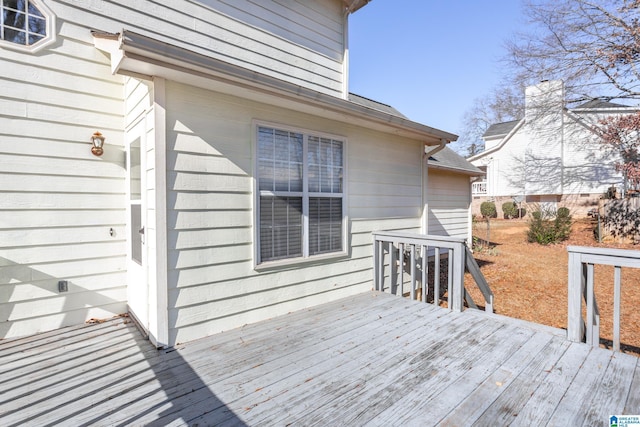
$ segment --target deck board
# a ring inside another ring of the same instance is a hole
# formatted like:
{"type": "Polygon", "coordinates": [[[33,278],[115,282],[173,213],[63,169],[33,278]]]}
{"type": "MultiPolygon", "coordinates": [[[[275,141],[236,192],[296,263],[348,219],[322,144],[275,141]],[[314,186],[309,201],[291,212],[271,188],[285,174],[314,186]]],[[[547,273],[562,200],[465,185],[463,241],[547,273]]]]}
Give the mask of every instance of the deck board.
{"type": "Polygon", "coordinates": [[[639,414],[640,365],[636,357],[566,341],[564,331],[470,310],[459,313],[374,291],[271,319],[164,350],[156,350],[126,318],[93,325],[85,325],[0,343],[0,425],[156,425],[160,426],[205,425],[456,425],[591,425],[604,423],[610,414],[639,414]]]}

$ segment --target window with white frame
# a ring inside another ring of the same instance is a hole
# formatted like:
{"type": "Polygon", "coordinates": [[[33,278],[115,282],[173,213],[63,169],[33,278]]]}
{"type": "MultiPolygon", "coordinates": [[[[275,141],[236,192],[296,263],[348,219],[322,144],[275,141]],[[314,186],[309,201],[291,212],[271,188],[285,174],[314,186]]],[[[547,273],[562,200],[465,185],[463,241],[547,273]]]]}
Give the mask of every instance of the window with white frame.
{"type": "Polygon", "coordinates": [[[334,138],[258,125],[257,136],[257,149],[258,219],[258,263],[293,258],[307,258],[322,254],[343,252],[345,243],[343,218],[344,200],[344,142],[334,138]]]}
{"type": "Polygon", "coordinates": [[[30,51],[32,52],[38,50],[56,40],[53,28],[55,28],[55,17],[51,11],[39,0],[0,0],[0,46],[14,49],[30,51]]]}

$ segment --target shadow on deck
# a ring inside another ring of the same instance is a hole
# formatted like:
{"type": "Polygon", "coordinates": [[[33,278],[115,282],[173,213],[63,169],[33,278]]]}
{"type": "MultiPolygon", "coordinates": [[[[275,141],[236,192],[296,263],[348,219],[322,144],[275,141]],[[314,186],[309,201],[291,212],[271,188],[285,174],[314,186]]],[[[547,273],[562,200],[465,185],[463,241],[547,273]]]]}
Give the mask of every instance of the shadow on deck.
{"type": "Polygon", "coordinates": [[[603,425],[611,414],[640,414],[640,365],[637,357],[567,341],[565,331],[472,310],[457,312],[373,291],[304,310],[160,351],[151,346],[126,319],[66,329],[27,338],[0,342],[0,424],[5,425],[309,425],[492,425],[603,425]]]}

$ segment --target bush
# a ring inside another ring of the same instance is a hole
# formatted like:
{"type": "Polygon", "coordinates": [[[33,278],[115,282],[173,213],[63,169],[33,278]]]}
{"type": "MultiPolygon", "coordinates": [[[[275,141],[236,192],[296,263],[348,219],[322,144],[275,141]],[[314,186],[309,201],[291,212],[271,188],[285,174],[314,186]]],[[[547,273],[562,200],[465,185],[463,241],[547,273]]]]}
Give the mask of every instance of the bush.
{"type": "Polygon", "coordinates": [[[571,231],[571,217],[569,209],[565,208],[559,208],[556,212],[552,211],[537,210],[532,212],[527,235],[528,241],[546,245],[560,242],[569,238],[571,231]]]}
{"type": "Polygon", "coordinates": [[[502,204],[502,209],[504,216],[505,219],[510,219],[514,218],[518,216],[518,209],[516,203],[512,201],[508,202],[506,202],[502,204]]]}
{"type": "Polygon", "coordinates": [[[565,207],[562,207],[558,209],[556,215],[557,218],[569,218],[570,216],[570,211],[569,209],[565,207]]]}
{"type": "Polygon", "coordinates": [[[486,218],[496,218],[497,216],[497,210],[494,202],[486,201],[481,204],[480,209],[482,216],[486,218]]]}

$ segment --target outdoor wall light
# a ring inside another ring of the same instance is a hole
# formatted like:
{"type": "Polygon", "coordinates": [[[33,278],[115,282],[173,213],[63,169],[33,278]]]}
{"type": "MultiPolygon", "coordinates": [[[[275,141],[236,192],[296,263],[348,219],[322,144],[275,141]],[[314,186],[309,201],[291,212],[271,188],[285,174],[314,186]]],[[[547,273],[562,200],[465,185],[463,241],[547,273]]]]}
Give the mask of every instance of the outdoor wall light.
{"type": "Polygon", "coordinates": [[[104,152],[103,147],[103,143],[104,145],[105,138],[100,132],[96,131],[92,136],[91,138],[92,144],[91,153],[97,156],[101,156],[104,152]]]}

